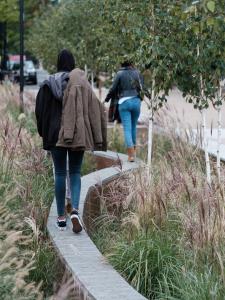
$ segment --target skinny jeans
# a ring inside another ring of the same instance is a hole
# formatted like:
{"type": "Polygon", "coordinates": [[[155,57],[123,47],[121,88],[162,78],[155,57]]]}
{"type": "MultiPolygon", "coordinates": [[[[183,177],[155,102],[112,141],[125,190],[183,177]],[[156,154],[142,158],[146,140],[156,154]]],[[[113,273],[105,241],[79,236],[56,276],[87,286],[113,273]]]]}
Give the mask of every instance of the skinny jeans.
{"type": "Polygon", "coordinates": [[[71,199],[73,208],[78,209],[79,207],[80,196],[81,184],[81,167],[83,159],[84,151],[73,151],[69,149],[61,147],[56,147],[51,150],[51,153],[54,165],[55,175],[55,197],[56,199],[58,216],[65,216],[65,201],[66,187],[67,165],[67,155],[68,153],[69,173],[70,183],[71,199]]]}
{"type": "Polygon", "coordinates": [[[139,97],[134,97],[125,101],[121,104],[119,104],[119,110],[120,116],[123,126],[125,142],[127,148],[132,148],[130,147],[136,146],[136,142],[137,124],[140,113],[141,101],[139,97]]]}

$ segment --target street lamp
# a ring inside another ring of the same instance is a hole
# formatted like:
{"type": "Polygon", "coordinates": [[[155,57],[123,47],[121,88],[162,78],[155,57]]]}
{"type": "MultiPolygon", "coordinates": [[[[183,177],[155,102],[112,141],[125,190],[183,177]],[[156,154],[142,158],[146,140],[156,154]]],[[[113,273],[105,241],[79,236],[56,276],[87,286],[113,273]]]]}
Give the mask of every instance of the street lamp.
{"type": "Polygon", "coordinates": [[[23,95],[24,89],[24,0],[19,0],[20,18],[20,108],[22,112],[24,109],[23,95]]]}

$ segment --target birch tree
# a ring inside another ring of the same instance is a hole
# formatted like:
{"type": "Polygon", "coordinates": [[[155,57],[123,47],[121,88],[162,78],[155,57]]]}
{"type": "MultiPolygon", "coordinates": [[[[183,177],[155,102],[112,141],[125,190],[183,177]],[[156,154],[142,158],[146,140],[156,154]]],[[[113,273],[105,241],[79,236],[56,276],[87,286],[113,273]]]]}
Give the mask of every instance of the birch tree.
{"type": "MultiPolygon", "coordinates": [[[[211,182],[211,172],[207,141],[207,133],[205,115],[206,110],[209,106],[210,102],[216,103],[218,109],[218,104],[222,105],[221,98],[218,102],[218,97],[220,88],[218,83],[220,82],[224,68],[224,17],[221,9],[224,7],[224,3],[219,1],[216,3],[213,1],[195,1],[188,6],[181,8],[182,23],[185,23],[185,35],[181,42],[185,55],[183,55],[183,60],[186,64],[181,64],[181,70],[180,75],[184,75],[177,78],[179,86],[183,92],[184,96],[189,103],[193,103],[195,109],[199,109],[201,116],[201,123],[203,147],[205,155],[207,182],[210,186],[211,182]],[[219,32],[220,38],[217,36],[219,32]]],[[[217,162],[218,176],[220,176],[219,168],[219,163],[220,159],[219,154],[219,148],[218,146],[217,162]]],[[[220,138],[220,129],[218,130],[218,142],[220,138]]],[[[217,113],[220,120],[220,112],[217,113]]],[[[218,127],[220,127],[220,121],[218,121],[218,127]]]]}
{"type": "Polygon", "coordinates": [[[111,30],[119,39],[120,47],[114,48],[113,55],[121,61],[125,52],[127,57],[137,65],[144,73],[148,72],[148,79],[144,86],[144,91],[147,96],[145,100],[149,109],[148,132],[148,154],[147,163],[149,171],[149,177],[151,174],[152,148],[153,130],[154,118],[155,114],[163,105],[167,100],[168,93],[173,84],[175,71],[176,67],[172,49],[175,44],[174,38],[175,20],[169,16],[174,4],[177,1],[159,1],[153,0],[146,3],[142,3],[135,1],[116,1],[116,6],[114,1],[104,0],[109,14],[104,17],[108,19],[107,26],[111,26],[111,30]]]}

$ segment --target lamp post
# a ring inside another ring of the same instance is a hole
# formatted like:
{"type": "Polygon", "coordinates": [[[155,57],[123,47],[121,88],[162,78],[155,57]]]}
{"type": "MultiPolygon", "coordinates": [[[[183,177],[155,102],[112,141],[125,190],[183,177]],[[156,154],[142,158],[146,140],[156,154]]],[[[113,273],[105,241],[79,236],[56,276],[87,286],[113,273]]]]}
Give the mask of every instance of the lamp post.
{"type": "Polygon", "coordinates": [[[7,24],[5,21],[0,23],[0,37],[2,42],[1,43],[1,64],[0,68],[5,71],[7,70],[7,62],[8,58],[7,51],[7,24]]]}
{"type": "Polygon", "coordinates": [[[24,89],[24,0],[19,0],[20,18],[20,108],[22,112],[24,109],[23,95],[24,89]]]}

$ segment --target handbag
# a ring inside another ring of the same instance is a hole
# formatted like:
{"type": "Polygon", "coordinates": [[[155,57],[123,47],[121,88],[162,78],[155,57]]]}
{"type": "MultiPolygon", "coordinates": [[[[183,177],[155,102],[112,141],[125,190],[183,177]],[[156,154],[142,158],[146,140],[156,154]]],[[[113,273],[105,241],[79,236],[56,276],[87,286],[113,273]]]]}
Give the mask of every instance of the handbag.
{"type": "Polygon", "coordinates": [[[109,108],[108,113],[108,121],[111,122],[118,121],[116,122],[121,123],[121,120],[119,112],[119,100],[118,98],[114,98],[112,99],[111,99],[109,108]]]}

